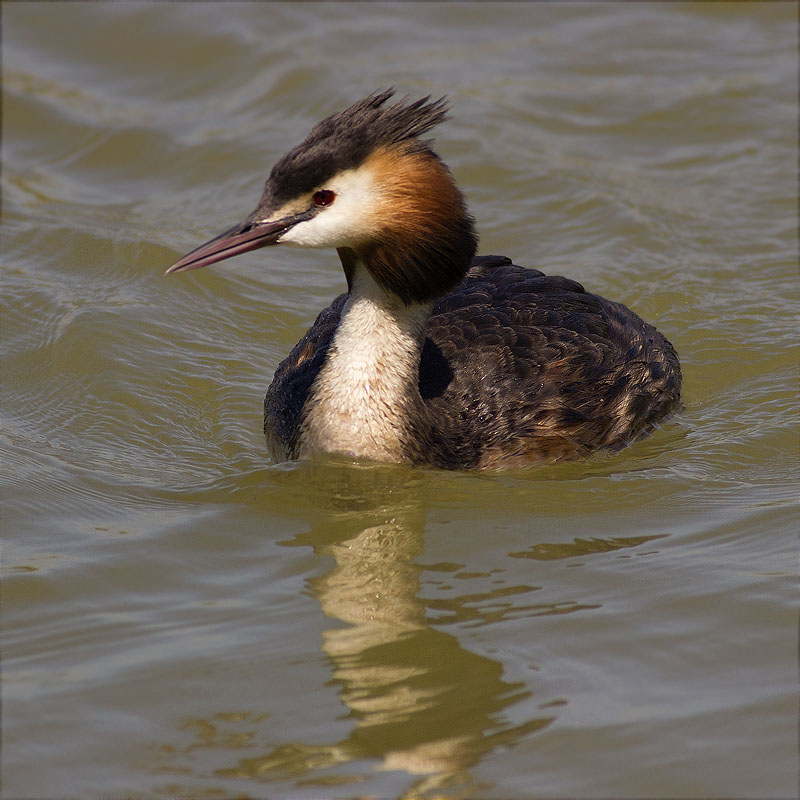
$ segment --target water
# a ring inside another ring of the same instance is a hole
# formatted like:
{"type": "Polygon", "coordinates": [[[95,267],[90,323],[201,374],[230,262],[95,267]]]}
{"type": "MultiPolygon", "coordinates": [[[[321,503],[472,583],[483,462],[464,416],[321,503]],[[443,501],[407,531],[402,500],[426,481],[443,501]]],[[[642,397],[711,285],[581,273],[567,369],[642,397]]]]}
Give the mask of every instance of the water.
{"type": "Polygon", "coordinates": [[[3,797],[792,797],[797,793],[796,622],[798,435],[796,183],[797,53],[794,4],[284,4],[12,3],[3,6],[3,657],[3,797]],[[339,462],[271,465],[261,436],[260,403],[273,368],[345,282],[331,252],[263,251],[187,275],[163,277],[166,265],[252,210],[269,166],[319,118],[389,84],[411,94],[450,95],[454,111],[436,139],[478,218],[483,250],[581,280],[590,290],[627,303],[671,338],[683,360],[685,410],[651,437],[612,457],[502,474],[451,473],[339,462]]]}

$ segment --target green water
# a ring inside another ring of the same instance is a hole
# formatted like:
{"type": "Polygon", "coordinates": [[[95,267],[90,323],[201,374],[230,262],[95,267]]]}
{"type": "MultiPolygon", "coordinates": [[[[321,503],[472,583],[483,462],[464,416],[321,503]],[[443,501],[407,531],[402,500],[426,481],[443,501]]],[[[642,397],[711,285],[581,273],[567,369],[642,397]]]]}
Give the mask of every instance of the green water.
{"type": "Polygon", "coordinates": [[[796,596],[798,511],[797,7],[794,3],[394,4],[330,3],[7,3],[3,5],[2,179],[3,717],[3,797],[477,797],[793,797],[797,793],[796,596]],[[270,464],[261,436],[261,400],[274,368],[345,282],[333,252],[265,250],[187,275],[162,276],[177,257],[250,212],[271,164],[321,117],[389,84],[403,93],[449,95],[453,118],[437,130],[437,149],[453,170],[478,221],[482,250],[580,280],[590,290],[627,304],[669,336],[683,360],[685,409],[651,437],[612,457],[502,474],[451,473],[342,462],[270,464]]]}

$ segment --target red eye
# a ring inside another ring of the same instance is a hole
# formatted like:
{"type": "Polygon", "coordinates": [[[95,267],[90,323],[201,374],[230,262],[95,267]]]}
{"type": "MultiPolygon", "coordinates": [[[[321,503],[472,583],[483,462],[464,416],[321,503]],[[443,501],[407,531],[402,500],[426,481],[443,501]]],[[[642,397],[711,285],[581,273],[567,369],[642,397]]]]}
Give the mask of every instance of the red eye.
{"type": "Polygon", "coordinates": [[[315,192],[312,199],[314,204],[319,207],[325,207],[330,205],[334,202],[336,195],[332,190],[322,190],[315,192]]]}

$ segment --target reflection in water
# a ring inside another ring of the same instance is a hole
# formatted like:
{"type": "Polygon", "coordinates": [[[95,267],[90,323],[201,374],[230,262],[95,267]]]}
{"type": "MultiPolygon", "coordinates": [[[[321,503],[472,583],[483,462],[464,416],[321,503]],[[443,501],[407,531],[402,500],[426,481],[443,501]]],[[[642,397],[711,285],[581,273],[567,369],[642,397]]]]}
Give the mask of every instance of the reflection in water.
{"type": "MultiPolygon", "coordinates": [[[[512,746],[530,733],[550,725],[565,699],[537,706],[542,713],[520,725],[510,725],[504,711],[530,694],[524,684],[504,681],[502,662],[465,650],[459,639],[442,628],[485,625],[516,617],[562,614],[598,607],[570,601],[551,603],[520,603],[520,595],[534,595],[539,587],[486,584],[478,573],[460,574],[480,581],[481,591],[448,598],[421,598],[421,573],[461,569],[453,564],[422,566],[426,474],[400,467],[328,463],[303,467],[292,476],[321,494],[309,507],[321,510],[310,531],[282,544],[312,548],[317,555],[333,558],[333,569],[307,582],[325,615],[335,621],[323,634],[322,647],[330,662],[332,679],[352,724],[345,739],[327,744],[286,742],[259,756],[240,759],[235,766],[214,770],[216,777],[261,781],[290,780],[301,786],[332,787],[364,782],[373,770],[404,772],[405,797],[446,791],[448,797],[465,796],[481,788],[471,778],[470,769],[497,746],[512,746]]],[[[213,720],[190,719],[185,726],[196,734],[196,747],[257,748],[253,715],[218,714],[213,720]]],[[[588,556],[642,545],[659,535],[609,539],[581,539],[559,544],[539,543],[509,556],[542,560],[588,556]]],[[[328,720],[320,722],[320,731],[329,729],[328,720]]]]}
{"type": "MultiPolygon", "coordinates": [[[[503,723],[502,709],[530,694],[522,684],[503,681],[501,663],[465,650],[457,638],[428,625],[426,604],[419,596],[421,566],[415,563],[423,548],[424,501],[421,477],[401,468],[372,468],[347,470],[347,485],[328,486],[327,512],[310,533],[297,537],[291,544],[312,546],[317,553],[334,556],[335,566],[330,572],[308,582],[325,615],[341,622],[324,633],[322,647],[330,659],[333,680],[354,724],[345,740],[326,746],[286,744],[261,757],[241,760],[237,768],[216,773],[239,777],[298,776],[333,765],[367,759],[374,760],[379,770],[401,770],[418,777],[408,791],[414,794],[442,788],[467,790],[470,784],[467,769],[498,744],[511,745],[523,735],[550,724],[553,714],[513,727],[503,723]]],[[[324,786],[325,777],[316,776],[314,782],[324,786]]]]}

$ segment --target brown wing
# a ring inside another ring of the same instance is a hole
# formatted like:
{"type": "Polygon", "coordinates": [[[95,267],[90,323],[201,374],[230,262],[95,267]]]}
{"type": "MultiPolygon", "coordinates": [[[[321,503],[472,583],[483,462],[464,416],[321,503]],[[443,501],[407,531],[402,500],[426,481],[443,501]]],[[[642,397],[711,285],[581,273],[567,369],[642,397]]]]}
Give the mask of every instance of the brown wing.
{"type": "Polygon", "coordinates": [[[475,265],[461,286],[436,305],[429,324],[420,373],[420,388],[428,413],[412,436],[422,441],[421,450],[443,467],[490,466],[574,457],[597,449],[618,447],[643,434],[679,403],[681,376],[677,356],[666,338],[624,306],[588,293],[576,281],[514,266],[508,259],[490,257],[475,265]]]}

